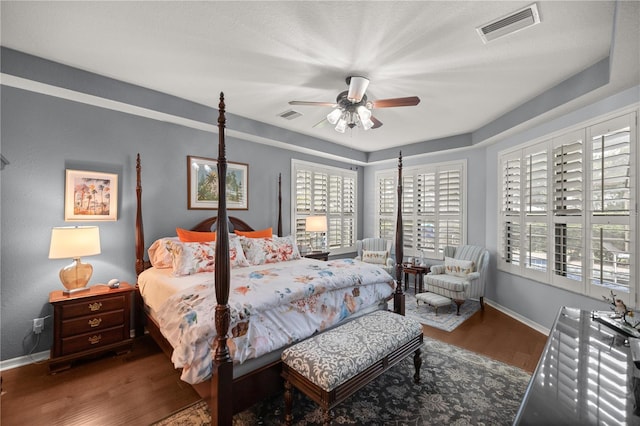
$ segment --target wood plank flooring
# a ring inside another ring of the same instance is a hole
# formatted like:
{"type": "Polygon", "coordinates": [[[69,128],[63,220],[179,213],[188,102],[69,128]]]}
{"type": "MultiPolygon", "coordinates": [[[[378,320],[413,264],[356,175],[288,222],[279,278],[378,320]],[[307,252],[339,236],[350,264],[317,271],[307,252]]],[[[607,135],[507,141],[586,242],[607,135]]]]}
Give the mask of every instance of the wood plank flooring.
{"type": "MultiPolygon", "coordinates": [[[[135,340],[133,352],[120,356],[106,356],[97,359],[77,362],[72,369],[50,376],[46,363],[34,364],[1,372],[3,382],[0,403],[0,424],[4,426],[25,425],[63,425],[68,426],[107,425],[147,425],[199,399],[195,391],[187,384],[182,381],[169,360],[148,336],[135,340]]],[[[477,313],[451,333],[427,327],[424,335],[483,354],[497,360],[519,367],[530,372],[534,370],[546,342],[545,336],[487,305],[485,310],[477,313]]]]}

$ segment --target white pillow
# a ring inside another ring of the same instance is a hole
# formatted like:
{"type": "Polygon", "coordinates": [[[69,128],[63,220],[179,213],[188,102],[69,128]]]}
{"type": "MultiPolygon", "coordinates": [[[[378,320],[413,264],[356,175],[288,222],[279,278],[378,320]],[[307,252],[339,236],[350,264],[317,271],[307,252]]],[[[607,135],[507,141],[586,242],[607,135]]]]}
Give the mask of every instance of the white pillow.
{"type": "Polygon", "coordinates": [[[469,273],[473,272],[474,266],[474,262],[470,260],[463,260],[445,257],[445,273],[449,275],[461,277],[466,277],[469,273]]]}
{"type": "Polygon", "coordinates": [[[255,238],[239,237],[244,253],[249,264],[254,265],[258,265],[298,259],[301,257],[296,243],[292,235],[284,237],[260,238],[255,238]]]}
{"type": "Polygon", "coordinates": [[[375,251],[363,250],[362,261],[365,262],[375,264],[386,264],[386,260],[388,257],[388,251],[375,251]]]}
{"type": "Polygon", "coordinates": [[[150,262],[152,266],[159,269],[170,268],[172,267],[172,257],[171,253],[167,248],[166,241],[174,241],[179,242],[179,237],[168,237],[166,238],[161,238],[155,241],[148,249],[148,253],[150,262]]]}
{"type": "MultiPolygon", "coordinates": [[[[216,242],[184,242],[169,240],[165,242],[167,250],[171,253],[173,273],[174,276],[182,276],[194,274],[202,272],[213,272],[215,269],[215,250],[216,242]]],[[[231,268],[244,267],[249,265],[240,244],[239,239],[233,238],[229,240],[229,256],[231,268]]]]}

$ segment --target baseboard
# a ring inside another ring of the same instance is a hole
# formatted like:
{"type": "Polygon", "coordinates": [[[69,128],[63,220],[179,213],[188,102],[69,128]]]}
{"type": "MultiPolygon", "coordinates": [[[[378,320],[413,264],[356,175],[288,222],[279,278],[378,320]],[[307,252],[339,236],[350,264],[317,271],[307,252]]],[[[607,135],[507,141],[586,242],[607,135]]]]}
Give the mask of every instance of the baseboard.
{"type": "Polygon", "coordinates": [[[23,366],[48,360],[50,356],[50,351],[48,350],[32,354],[18,357],[3,361],[0,361],[0,371],[3,371],[23,366]]]}
{"type": "MultiPolygon", "coordinates": [[[[0,362],[0,371],[3,371],[27,365],[34,363],[38,363],[50,359],[50,350],[46,350],[41,352],[29,355],[22,356],[0,362]]],[[[135,337],[135,330],[131,328],[130,333],[130,337],[133,338],[135,337]]]]}
{"type": "Polygon", "coordinates": [[[547,336],[549,335],[550,329],[542,326],[501,305],[491,300],[485,298],[484,301],[490,306],[496,309],[520,322],[547,336]]]}

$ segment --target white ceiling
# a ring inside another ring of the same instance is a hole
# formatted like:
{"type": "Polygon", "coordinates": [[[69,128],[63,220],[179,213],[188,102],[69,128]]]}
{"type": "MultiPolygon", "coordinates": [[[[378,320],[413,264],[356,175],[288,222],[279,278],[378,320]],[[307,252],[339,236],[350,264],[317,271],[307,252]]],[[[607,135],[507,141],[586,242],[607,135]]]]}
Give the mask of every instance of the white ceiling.
{"type": "Polygon", "coordinates": [[[608,56],[614,39],[612,80],[607,86],[570,103],[573,108],[640,83],[640,13],[637,1],[621,2],[618,23],[614,25],[615,1],[538,1],[542,23],[484,45],[475,28],[531,4],[519,1],[416,1],[406,2],[366,1],[337,2],[309,1],[227,2],[38,2],[2,0],[2,46],[215,107],[220,90],[225,92],[228,112],[368,152],[470,132],[492,122],[504,114],[608,56]],[[345,78],[350,75],[366,75],[371,81],[367,94],[370,100],[418,95],[422,102],[417,106],[374,110],[374,116],[385,124],[380,128],[367,131],[356,129],[340,135],[330,126],[313,128],[331,109],[327,107],[289,106],[289,100],[334,101],[338,93],[346,89],[345,78]],[[290,108],[304,114],[290,121],[277,116],[290,108]]]}

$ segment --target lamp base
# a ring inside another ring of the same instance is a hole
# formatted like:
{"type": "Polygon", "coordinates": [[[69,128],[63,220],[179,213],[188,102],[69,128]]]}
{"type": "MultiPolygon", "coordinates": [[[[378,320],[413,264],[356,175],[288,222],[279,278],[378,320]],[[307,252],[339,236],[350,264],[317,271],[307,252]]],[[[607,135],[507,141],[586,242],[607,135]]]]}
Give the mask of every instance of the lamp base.
{"type": "Polygon", "coordinates": [[[61,269],[59,275],[61,281],[65,288],[64,294],[72,294],[89,289],[86,286],[93,273],[93,267],[89,264],[85,264],[80,261],[80,258],[75,258],[72,263],[61,269]]]}
{"type": "Polygon", "coordinates": [[[82,288],[67,289],[63,290],[63,294],[70,297],[76,294],[81,293],[88,291],[92,290],[91,289],[90,287],[80,287],[82,288]]]}

